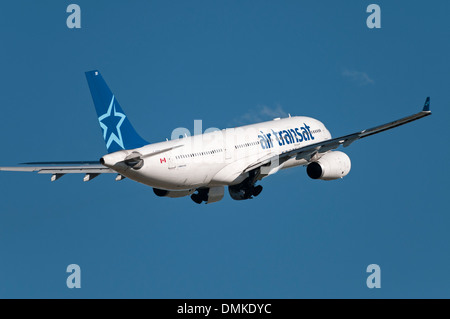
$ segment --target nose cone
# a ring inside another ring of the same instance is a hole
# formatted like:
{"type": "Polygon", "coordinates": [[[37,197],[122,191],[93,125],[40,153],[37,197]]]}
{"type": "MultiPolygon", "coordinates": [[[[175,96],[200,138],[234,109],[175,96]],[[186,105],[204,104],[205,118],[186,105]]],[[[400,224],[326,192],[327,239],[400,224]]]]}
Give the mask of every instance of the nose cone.
{"type": "Polygon", "coordinates": [[[128,154],[124,151],[120,151],[112,153],[103,156],[100,160],[100,163],[105,166],[111,168],[118,165],[123,162],[127,155],[128,154]]]}

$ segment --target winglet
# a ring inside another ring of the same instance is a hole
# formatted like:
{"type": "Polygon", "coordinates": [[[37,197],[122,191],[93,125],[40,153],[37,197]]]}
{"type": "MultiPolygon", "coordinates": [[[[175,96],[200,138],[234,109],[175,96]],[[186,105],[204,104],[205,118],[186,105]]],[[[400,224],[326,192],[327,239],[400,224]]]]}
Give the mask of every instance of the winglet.
{"type": "Polygon", "coordinates": [[[430,112],[430,97],[427,97],[423,108],[423,111],[428,112],[430,112]]]}

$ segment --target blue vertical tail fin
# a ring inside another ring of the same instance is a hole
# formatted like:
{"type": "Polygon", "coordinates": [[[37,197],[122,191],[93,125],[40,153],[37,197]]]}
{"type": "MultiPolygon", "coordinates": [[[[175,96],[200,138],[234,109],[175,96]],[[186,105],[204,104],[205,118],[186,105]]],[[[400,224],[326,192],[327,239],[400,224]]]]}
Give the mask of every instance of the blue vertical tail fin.
{"type": "Polygon", "coordinates": [[[108,153],[115,152],[124,149],[132,149],[141,147],[148,144],[134,129],[121,107],[119,103],[111,91],[98,70],[93,70],[85,73],[98,118],[99,123],[102,130],[108,153]]]}

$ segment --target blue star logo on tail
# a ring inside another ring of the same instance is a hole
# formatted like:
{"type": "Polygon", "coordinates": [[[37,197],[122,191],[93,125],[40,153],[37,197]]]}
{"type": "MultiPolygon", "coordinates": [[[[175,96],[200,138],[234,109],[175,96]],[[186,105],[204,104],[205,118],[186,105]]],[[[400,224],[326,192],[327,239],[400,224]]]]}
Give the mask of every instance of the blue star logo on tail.
{"type": "Polygon", "coordinates": [[[116,142],[122,149],[125,149],[120,128],[126,117],[125,114],[116,111],[114,100],[114,95],[113,95],[107,112],[98,118],[100,126],[103,130],[103,136],[106,143],[106,148],[107,146],[108,150],[112,142],[116,142]]]}

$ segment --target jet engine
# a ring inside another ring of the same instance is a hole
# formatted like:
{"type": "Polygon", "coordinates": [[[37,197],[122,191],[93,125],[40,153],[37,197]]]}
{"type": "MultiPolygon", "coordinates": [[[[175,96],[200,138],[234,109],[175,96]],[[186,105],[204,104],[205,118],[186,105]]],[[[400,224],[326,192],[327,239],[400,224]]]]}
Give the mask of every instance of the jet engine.
{"type": "Polygon", "coordinates": [[[338,151],[331,151],[326,153],[317,161],[310,163],[307,167],[307,173],[310,178],[314,179],[329,180],[333,180],[344,177],[350,172],[351,166],[351,162],[349,157],[345,153],[338,151]]]}

